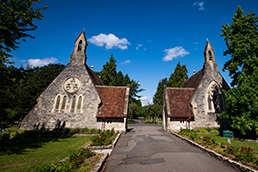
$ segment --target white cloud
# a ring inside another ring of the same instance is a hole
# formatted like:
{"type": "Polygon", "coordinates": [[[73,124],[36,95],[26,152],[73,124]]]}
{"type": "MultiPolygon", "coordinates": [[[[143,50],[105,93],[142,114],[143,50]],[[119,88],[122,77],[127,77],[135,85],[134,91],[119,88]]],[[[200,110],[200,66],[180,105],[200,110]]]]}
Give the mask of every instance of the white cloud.
{"type": "Polygon", "coordinates": [[[182,57],[190,53],[188,52],[182,47],[180,47],[176,46],[176,47],[168,49],[165,49],[164,52],[166,52],[165,56],[163,57],[163,61],[171,61],[175,58],[179,57],[180,56],[182,57]]]}
{"type": "Polygon", "coordinates": [[[141,48],[142,46],[142,44],[138,44],[138,47],[137,45],[136,50],[138,50],[140,46],[141,48]]]}
{"type": "Polygon", "coordinates": [[[146,48],[144,48],[144,51],[146,51],[146,48]]]}
{"type": "Polygon", "coordinates": [[[130,60],[127,60],[121,63],[122,65],[125,64],[130,63],[130,60]]]}
{"type": "Polygon", "coordinates": [[[201,2],[197,1],[192,5],[199,6],[199,10],[204,10],[203,6],[204,4],[204,2],[201,2]]]}
{"type": "Polygon", "coordinates": [[[48,58],[42,59],[28,59],[28,63],[34,67],[35,66],[41,66],[48,65],[50,63],[54,63],[58,61],[56,58],[52,57],[48,58]]]}
{"type": "Polygon", "coordinates": [[[153,100],[148,98],[149,97],[145,96],[140,98],[142,105],[143,106],[150,104],[154,103],[153,102],[153,100]]]}
{"type": "Polygon", "coordinates": [[[100,33],[100,34],[96,36],[92,36],[92,37],[88,39],[89,42],[97,46],[104,47],[102,46],[106,45],[105,48],[107,49],[118,48],[124,50],[129,48],[126,46],[132,44],[125,38],[120,39],[113,34],[111,33],[107,35],[105,34],[100,33]]]}
{"type": "Polygon", "coordinates": [[[152,42],[149,38],[147,41],[148,42],[152,42]]]}
{"type": "Polygon", "coordinates": [[[196,42],[193,44],[197,44],[196,45],[200,43],[196,42]]]}

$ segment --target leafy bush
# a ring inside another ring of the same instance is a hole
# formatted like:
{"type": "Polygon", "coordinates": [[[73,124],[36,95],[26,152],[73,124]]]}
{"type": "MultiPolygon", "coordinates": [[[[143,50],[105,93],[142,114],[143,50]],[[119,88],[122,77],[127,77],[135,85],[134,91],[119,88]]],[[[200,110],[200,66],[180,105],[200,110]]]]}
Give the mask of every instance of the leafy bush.
{"type": "Polygon", "coordinates": [[[195,131],[199,132],[209,132],[207,130],[203,128],[200,128],[195,131]]]}
{"type": "Polygon", "coordinates": [[[224,156],[226,156],[228,154],[221,149],[217,149],[214,151],[224,156]]]}
{"type": "Polygon", "coordinates": [[[37,172],[43,172],[47,171],[52,172],[61,172],[65,171],[69,172],[71,171],[75,171],[75,169],[78,169],[80,164],[83,163],[84,159],[86,159],[95,155],[95,152],[91,151],[88,149],[81,148],[83,149],[79,149],[76,153],[75,151],[69,153],[69,158],[67,159],[62,160],[56,163],[51,164],[43,165],[36,169],[34,170],[37,172]]]}
{"type": "Polygon", "coordinates": [[[241,162],[245,163],[249,162],[253,162],[258,161],[258,160],[257,156],[256,156],[251,148],[252,147],[248,147],[248,149],[245,145],[245,147],[241,147],[241,148],[240,152],[236,152],[235,155],[235,157],[239,159],[241,162]]]}
{"type": "Polygon", "coordinates": [[[107,131],[103,132],[97,136],[92,136],[91,139],[92,143],[90,144],[93,146],[101,146],[111,144],[113,139],[115,138],[116,132],[115,134],[113,127],[111,131],[109,130],[105,130],[107,131]]]}
{"type": "Polygon", "coordinates": [[[217,129],[213,129],[209,132],[219,132],[217,129]]]}
{"type": "Polygon", "coordinates": [[[234,145],[230,145],[226,147],[228,148],[226,150],[227,154],[234,154],[239,151],[239,147],[235,145],[233,146],[234,145]]]}
{"type": "Polygon", "coordinates": [[[10,135],[9,133],[4,133],[0,134],[0,141],[1,143],[5,143],[8,142],[10,135]]]}

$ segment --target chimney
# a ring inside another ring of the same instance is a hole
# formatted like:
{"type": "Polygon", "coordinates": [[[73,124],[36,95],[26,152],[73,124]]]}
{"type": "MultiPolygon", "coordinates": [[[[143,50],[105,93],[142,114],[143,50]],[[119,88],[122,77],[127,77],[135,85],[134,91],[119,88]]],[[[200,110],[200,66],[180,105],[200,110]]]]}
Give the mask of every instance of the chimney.
{"type": "Polygon", "coordinates": [[[193,70],[194,75],[195,74],[195,70],[193,70]]]}
{"type": "Polygon", "coordinates": [[[94,67],[92,64],[91,69],[93,72],[94,67]]]}

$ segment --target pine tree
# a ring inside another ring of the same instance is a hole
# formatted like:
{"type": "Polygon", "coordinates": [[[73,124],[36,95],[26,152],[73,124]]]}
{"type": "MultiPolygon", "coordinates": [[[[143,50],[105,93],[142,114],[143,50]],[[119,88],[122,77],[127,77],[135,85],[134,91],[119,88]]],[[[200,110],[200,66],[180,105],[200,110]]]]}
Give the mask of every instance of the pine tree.
{"type": "Polygon", "coordinates": [[[163,79],[159,81],[157,89],[155,95],[154,93],[153,102],[156,106],[157,105],[162,106],[163,104],[163,97],[164,85],[168,85],[168,81],[167,78],[163,78],[163,79]]]}
{"type": "Polygon", "coordinates": [[[117,85],[116,84],[117,73],[116,70],[116,60],[113,56],[113,55],[112,53],[109,61],[108,63],[107,61],[105,65],[103,65],[103,68],[100,73],[101,79],[104,85],[111,86],[117,85]]]}
{"type": "Polygon", "coordinates": [[[170,87],[181,87],[184,81],[184,80],[188,79],[188,74],[187,76],[188,71],[186,67],[186,65],[181,66],[179,61],[174,71],[171,75],[168,82],[169,82],[168,85],[170,87]]]}
{"type": "Polygon", "coordinates": [[[119,71],[117,75],[116,82],[116,86],[126,86],[124,83],[124,77],[121,71],[119,71]]]}

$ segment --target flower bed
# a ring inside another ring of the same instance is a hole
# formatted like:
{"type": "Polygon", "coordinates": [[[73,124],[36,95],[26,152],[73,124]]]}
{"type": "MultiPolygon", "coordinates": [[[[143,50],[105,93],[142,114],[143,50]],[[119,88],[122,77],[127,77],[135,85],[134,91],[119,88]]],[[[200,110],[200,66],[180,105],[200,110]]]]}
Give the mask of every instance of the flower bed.
{"type": "Polygon", "coordinates": [[[258,169],[258,158],[251,147],[242,146],[236,145],[227,144],[216,142],[214,138],[208,136],[204,136],[202,137],[195,132],[197,131],[186,129],[182,130],[178,133],[178,134],[188,138],[188,139],[192,140],[201,145],[209,149],[213,150],[218,153],[224,156],[226,156],[235,161],[237,161],[249,166],[255,169],[258,169]]]}

